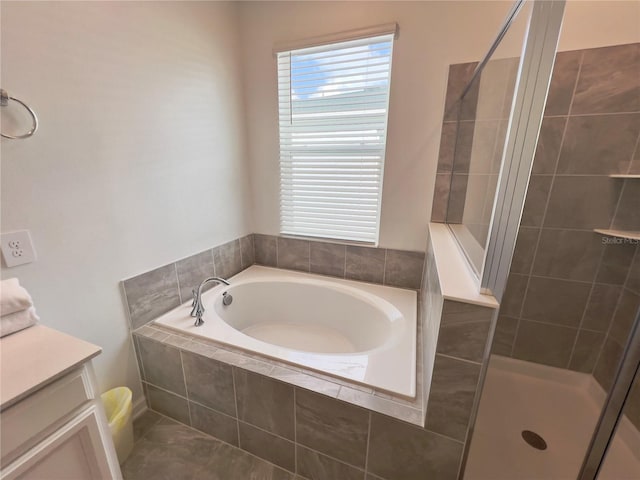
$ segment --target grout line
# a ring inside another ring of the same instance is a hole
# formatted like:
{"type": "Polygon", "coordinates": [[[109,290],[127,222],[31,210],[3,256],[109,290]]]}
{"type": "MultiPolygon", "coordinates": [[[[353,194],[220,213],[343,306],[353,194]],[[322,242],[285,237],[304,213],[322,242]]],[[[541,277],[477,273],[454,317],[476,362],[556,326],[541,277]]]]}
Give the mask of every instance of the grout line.
{"type": "Polygon", "coordinates": [[[631,260],[630,267],[622,287],[616,303],[616,306],[611,316],[611,320],[608,327],[607,331],[605,333],[604,340],[601,346],[593,368],[592,373],[595,372],[595,369],[599,362],[607,340],[609,337],[610,331],[614,323],[615,318],[619,308],[626,289],[626,285],[631,275],[632,271],[632,266],[638,254],[639,249],[637,247],[633,257],[631,260]]]}
{"type": "Polygon", "coordinates": [[[569,369],[574,355],[581,329],[589,307],[594,290],[595,290],[596,280],[601,269],[603,260],[606,250],[606,245],[602,250],[593,279],[591,286],[578,326],[578,330],[574,339],[573,345],[567,362],[567,369],[569,369]]]}
{"type": "Polygon", "coordinates": [[[470,360],[465,359],[441,353],[436,351],[436,356],[441,356],[445,358],[456,360],[474,365],[478,366],[482,366],[482,362],[477,362],[470,360]]]}
{"type": "Polygon", "coordinates": [[[244,267],[243,261],[242,246],[241,238],[238,238],[239,249],[240,259],[240,264],[241,272],[244,267]]]}
{"type": "Polygon", "coordinates": [[[212,262],[213,264],[213,270],[214,276],[217,276],[217,271],[215,259],[215,249],[216,247],[210,249],[212,262]]]}
{"type": "Polygon", "coordinates": [[[179,350],[179,352],[181,368],[183,376],[183,382],[185,389],[185,394],[187,402],[188,411],[189,419],[189,424],[191,427],[193,423],[192,420],[191,411],[188,390],[186,382],[186,377],[184,367],[183,356],[183,352],[179,350]]]}
{"type": "Polygon", "coordinates": [[[343,274],[342,278],[345,279],[347,279],[347,245],[343,245],[344,249],[344,259],[343,274]]]}
{"type": "Polygon", "coordinates": [[[133,343],[136,362],[138,365],[139,378],[141,382],[145,380],[146,376],[144,368],[141,349],[139,347],[139,343],[135,336],[132,334],[130,334],[133,343]],[[139,357],[139,362],[138,360],[139,357]]]}
{"type": "Polygon", "coordinates": [[[386,282],[387,265],[387,261],[388,249],[385,248],[384,251],[385,259],[384,257],[383,274],[382,285],[387,285],[386,282]]]}
{"type": "Polygon", "coordinates": [[[619,207],[624,194],[625,187],[626,187],[628,182],[624,181],[622,186],[618,195],[618,197],[612,218],[611,218],[609,226],[610,229],[614,229],[614,223],[617,216],[619,207]]]}
{"type": "MultiPolygon", "coordinates": [[[[520,306],[520,311],[517,318],[517,323],[511,348],[510,357],[513,357],[520,328],[520,323],[530,285],[532,275],[545,222],[547,215],[554,184],[559,165],[569,123],[569,118],[571,111],[581,71],[584,54],[584,51],[581,55],[579,65],[574,84],[566,121],[564,127],[555,162],[554,172],[551,180],[543,214],[539,227],[538,237],[536,243],[530,269],[522,298],[522,302],[520,306]]],[[[525,203],[526,206],[526,198],[525,203]]]]}
{"type": "Polygon", "coordinates": [[[232,379],[234,398],[234,404],[236,415],[236,425],[238,441],[238,448],[241,448],[241,444],[239,424],[240,424],[238,404],[238,398],[236,386],[235,376],[235,368],[231,366],[232,379]]]}
{"type": "Polygon", "coordinates": [[[297,416],[296,411],[297,393],[297,388],[293,386],[293,412],[294,434],[294,473],[298,475],[298,451],[297,430],[297,416]]]}
{"type": "MultiPolygon", "coordinates": [[[[640,147],[640,132],[636,141],[636,143],[630,159],[629,164],[627,168],[627,174],[631,174],[632,168],[634,164],[634,160],[636,156],[636,153],[640,153],[639,151],[640,147]]],[[[640,154],[639,157],[640,159],[640,154]]]]}
{"type": "Polygon", "coordinates": [[[177,262],[173,262],[176,279],[178,289],[178,293],[180,305],[183,303],[182,296],[181,292],[180,285],[179,277],[177,269],[177,262]]]}
{"type": "Polygon", "coordinates": [[[373,412],[369,411],[368,420],[368,425],[367,438],[365,456],[365,461],[364,465],[365,477],[366,477],[368,472],[369,466],[369,457],[370,445],[371,431],[372,417],[372,413],[373,412]]]}

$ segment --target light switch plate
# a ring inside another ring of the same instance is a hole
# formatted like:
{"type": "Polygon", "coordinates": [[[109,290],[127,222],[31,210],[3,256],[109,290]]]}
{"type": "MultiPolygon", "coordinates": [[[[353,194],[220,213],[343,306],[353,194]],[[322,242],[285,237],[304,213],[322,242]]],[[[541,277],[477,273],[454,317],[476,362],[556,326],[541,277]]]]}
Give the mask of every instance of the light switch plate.
{"type": "Polygon", "coordinates": [[[4,233],[0,235],[0,245],[4,260],[7,267],[12,267],[36,261],[36,253],[33,246],[28,229],[14,232],[4,233]]]}

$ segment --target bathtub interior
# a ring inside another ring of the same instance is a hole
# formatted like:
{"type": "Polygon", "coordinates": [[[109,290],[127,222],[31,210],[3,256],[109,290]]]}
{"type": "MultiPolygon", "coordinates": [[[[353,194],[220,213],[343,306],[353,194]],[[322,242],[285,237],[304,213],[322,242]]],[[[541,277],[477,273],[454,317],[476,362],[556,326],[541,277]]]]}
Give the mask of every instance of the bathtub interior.
{"type": "Polygon", "coordinates": [[[265,280],[245,283],[227,288],[227,293],[233,296],[233,302],[227,306],[223,305],[221,295],[215,298],[214,307],[219,317],[233,328],[257,339],[285,347],[320,353],[356,353],[375,349],[396,340],[405,326],[401,313],[392,305],[379,299],[373,299],[359,290],[341,288],[328,281],[274,281],[265,280]]]}
{"type": "Polygon", "coordinates": [[[254,265],[231,278],[231,286],[216,286],[202,295],[205,308],[204,325],[194,326],[189,302],[155,319],[154,324],[220,347],[264,357],[350,381],[379,390],[412,398],[416,395],[417,301],[416,291],[254,265]],[[226,291],[234,297],[230,308],[222,306],[222,294],[226,291]]]}

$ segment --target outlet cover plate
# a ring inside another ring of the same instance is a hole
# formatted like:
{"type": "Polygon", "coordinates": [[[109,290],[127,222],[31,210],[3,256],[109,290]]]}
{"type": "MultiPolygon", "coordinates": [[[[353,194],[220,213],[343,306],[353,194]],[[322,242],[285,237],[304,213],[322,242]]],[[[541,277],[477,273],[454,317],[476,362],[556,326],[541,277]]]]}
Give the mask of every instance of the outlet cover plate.
{"type": "Polygon", "coordinates": [[[18,231],[0,234],[0,246],[5,263],[7,267],[12,267],[36,261],[36,253],[33,247],[29,230],[18,231]]]}

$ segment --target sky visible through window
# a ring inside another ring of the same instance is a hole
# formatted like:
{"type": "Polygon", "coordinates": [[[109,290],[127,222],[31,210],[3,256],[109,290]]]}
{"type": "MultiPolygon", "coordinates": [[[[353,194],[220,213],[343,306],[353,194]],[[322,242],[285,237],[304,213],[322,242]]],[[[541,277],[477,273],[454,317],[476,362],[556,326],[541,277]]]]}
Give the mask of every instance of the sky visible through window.
{"type": "Polygon", "coordinates": [[[292,95],[292,100],[300,100],[344,94],[356,93],[368,87],[385,86],[389,78],[389,64],[385,60],[391,53],[391,42],[385,42],[380,44],[351,47],[333,51],[330,57],[325,53],[292,55],[291,60],[292,75],[291,79],[292,95]],[[336,68],[334,55],[340,55],[340,62],[350,62],[349,69],[336,68]],[[346,81],[349,83],[336,83],[346,81]]]}

